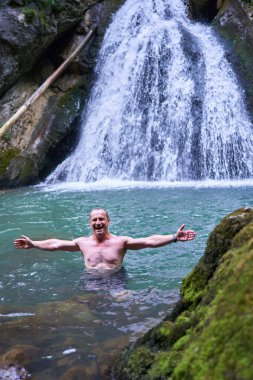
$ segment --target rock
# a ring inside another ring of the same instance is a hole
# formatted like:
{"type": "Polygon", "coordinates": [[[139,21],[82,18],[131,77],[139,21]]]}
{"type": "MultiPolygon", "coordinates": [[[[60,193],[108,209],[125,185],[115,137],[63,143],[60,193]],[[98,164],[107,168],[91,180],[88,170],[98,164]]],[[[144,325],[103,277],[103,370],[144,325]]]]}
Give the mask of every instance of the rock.
{"type": "Polygon", "coordinates": [[[0,8],[0,47],[1,51],[0,60],[1,73],[0,80],[0,95],[12,84],[26,72],[30,70],[46,49],[61,35],[65,33],[76,25],[81,21],[86,10],[91,6],[96,4],[97,0],[84,0],[77,2],[68,0],[64,0],[60,2],[37,2],[33,1],[25,2],[26,7],[18,6],[24,2],[12,3],[6,4],[0,8]],[[24,54],[24,50],[30,54],[24,54]]]}
{"type": "Polygon", "coordinates": [[[31,345],[19,345],[12,347],[9,351],[2,356],[1,361],[8,364],[16,364],[24,366],[31,364],[34,360],[38,358],[40,354],[40,349],[31,345]]]}
{"type": "Polygon", "coordinates": [[[79,366],[68,369],[61,377],[60,380],[82,380],[86,379],[93,380],[98,379],[98,375],[96,366],[95,364],[91,366],[87,365],[88,366],[79,366]]]}
{"type": "Polygon", "coordinates": [[[129,341],[129,337],[124,335],[119,337],[115,338],[108,339],[93,345],[93,349],[92,351],[96,356],[97,364],[99,369],[99,373],[102,379],[107,380],[105,379],[111,380],[112,378],[111,374],[112,368],[112,364],[117,357],[119,352],[123,350],[126,345],[129,341]]]}
{"type": "Polygon", "coordinates": [[[30,379],[31,380],[54,380],[56,379],[56,375],[54,370],[51,368],[45,368],[37,374],[33,374],[32,378],[31,376],[30,379]]]}
{"type": "Polygon", "coordinates": [[[213,20],[217,13],[217,1],[211,0],[190,0],[189,4],[190,8],[190,14],[193,19],[204,22],[210,22],[213,20]]]}
{"type": "Polygon", "coordinates": [[[210,235],[205,253],[199,263],[183,282],[179,304],[171,315],[137,341],[134,347],[126,349],[120,356],[114,368],[114,375],[116,379],[125,380],[149,380],[169,378],[173,380],[218,379],[234,379],[249,380],[253,378],[253,369],[251,363],[253,352],[253,336],[252,332],[253,314],[252,279],[253,265],[253,210],[247,208],[238,210],[224,218],[210,235]]]}
{"type": "Polygon", "coordinates": [[[250,208],[247,212],[245,209],[240,209],[235,212],[225,217],[209,236],[206,249],[204,255],[200,260],[196,267],[193,270],[183,281],[181,292],[182,297],[179,306],[181,309],[195,307],[198,303],[206,289],[209,280],[213,275],[218,265],[221,258],[230,248],[235,237],[241,229],[242,229],[248,224],[253,221],[253,212],[250,208]]]}

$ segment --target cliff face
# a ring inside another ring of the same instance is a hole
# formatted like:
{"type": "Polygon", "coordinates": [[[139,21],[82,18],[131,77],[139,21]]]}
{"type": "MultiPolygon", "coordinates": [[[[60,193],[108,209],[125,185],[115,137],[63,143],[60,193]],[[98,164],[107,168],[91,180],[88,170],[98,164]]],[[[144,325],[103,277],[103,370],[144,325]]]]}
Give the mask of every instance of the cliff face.
{"type": "Polygon", "coordinates": [[[234,379],[249,380],[253,378],[252,358],[253,352],[252,326],[253,320],[253,300],[252,295],[253,277],[253,209],[240,209],[224,218],[211,234],[208,240],[205,254],[192,272],[184,279],[181,291],[181,300],[172,314],[138,341],[133,348],[126,349],[119,359],[115,367],[114,372],[116,379],[124,380],[151,379],[201,380],[234,379]]]}
{"type": "Polygon", "coordinates": [[[67,32],[81,21],[85,12],[93,5],[97,4],[98,0],[72,1],[67,0],[59,1],[29,1],[21,0],[19,1],[7,1],[1,2],[0,9],[0,44],[1,48],[0,65],[1,69],[0,88],[0,95],[25,73],[30,70],[38,59],[51,44],[64,33],[67,32]]]}
{"type": "Polygon", "coordinates": [[[98,49],[104,30],[110,19],[111,13],[115,11],[120,4],[121,0],[79,0],[71,1],[45,0],[33,1],[14,0],[1,2],[0,9],[0,51],[4,53],[0,54],[0,128],[18,109],[31,95],[59,66],[80,43],[92,27],[99,26],[96,36],[74,61],[63,75],[19,118],[15,124],[0,140],[0,187],[13,187],[38,182],[60,160],[69,153],[74,144],[78,132],[83,105],[89,93],[91,85],[93,70],[98,49]]]}

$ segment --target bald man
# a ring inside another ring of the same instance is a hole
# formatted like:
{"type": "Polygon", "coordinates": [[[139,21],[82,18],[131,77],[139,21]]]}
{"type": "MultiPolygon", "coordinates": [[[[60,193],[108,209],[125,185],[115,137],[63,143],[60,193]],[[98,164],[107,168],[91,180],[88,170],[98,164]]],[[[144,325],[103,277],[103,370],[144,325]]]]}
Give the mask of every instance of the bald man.
{"type": "Polygon", "coordinates": [[[39,241],[35,241],[24,235],[20,238],[15,240],[14,244],[17,249],[27,249],[36,248],[41,250],[52,251],[59,250],[72,252],[81,251],[86,267],[90,269],[106,270],[107,269],[117,269],[121,267],[125,255],[128,249],[133,250],[138,250],[146,248],[158,248],[172,243],[189,241],[195,239],[195,232],[192,230],[184,230],[184,224],[180,227],[175,235],[154,235],[147,237],[137,238],[133,238],[126,236],[117,236],[110,233],[109,230],[110,219],[106,210],[102,209],[93,209],[90,214],[90,226],[93,233],[87,237],[82,237],[72,240],[67,240],[51,239],[39,241]]]}

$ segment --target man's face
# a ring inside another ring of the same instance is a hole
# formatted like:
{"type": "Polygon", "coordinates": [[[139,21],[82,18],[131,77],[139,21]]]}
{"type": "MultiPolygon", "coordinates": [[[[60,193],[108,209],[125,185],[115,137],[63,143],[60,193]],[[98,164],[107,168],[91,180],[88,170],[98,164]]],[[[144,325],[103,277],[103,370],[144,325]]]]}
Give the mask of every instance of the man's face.
{"type": "Polygon", "coordinates": [[[95,209],[97,210],[93,210],[90,215],[90,225],[93,232],[97,237],[101,237],[105,235],[108,231],[109,224],[110,222],[107,216],[105,211],[102,209],[95,209]]]}

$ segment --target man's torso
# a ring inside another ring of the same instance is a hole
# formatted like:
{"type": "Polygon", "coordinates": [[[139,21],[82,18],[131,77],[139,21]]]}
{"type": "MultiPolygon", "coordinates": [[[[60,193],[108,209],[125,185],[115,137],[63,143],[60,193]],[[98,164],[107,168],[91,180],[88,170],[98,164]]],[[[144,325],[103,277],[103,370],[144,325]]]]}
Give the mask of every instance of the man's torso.
{"type": "Polygon", "coordinates": [[[101,242],[97,242],[93,237],[93,236],[76,239],[76,242],[80,249],[83,255],[86,267],[90,268],[99,269],[111,269],[120,268],[125,254],[125,244],[126,238],[113,235],[110,234],[108,238],[101,242]]]}

